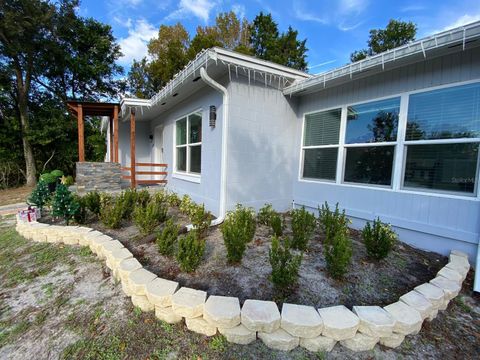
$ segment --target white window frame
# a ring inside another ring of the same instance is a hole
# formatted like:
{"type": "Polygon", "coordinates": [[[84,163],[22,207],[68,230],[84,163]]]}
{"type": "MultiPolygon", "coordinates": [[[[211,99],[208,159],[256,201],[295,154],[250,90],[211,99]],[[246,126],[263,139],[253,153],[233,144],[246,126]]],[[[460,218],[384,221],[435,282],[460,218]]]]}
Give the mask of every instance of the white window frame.
{"type": "Polygon", "coordinates": [[[201,177],[201,173],[193,172],[190,169],[190,157],[191,147],[202,146],[203,136],[203,111],[201,108],[190,112],[177,118],[174,123],[173,146],[174,171],[172,176],[179,179],[189,181],[196,182],[200,182],[201,177]],[[190,143],[190,115],[197,114],[201,117],[202,141],[194,143],[190,143]],[[186,143],[181,145],[177,145],[177,122],[186,119],[186,143]],[[177,148],[186,148],[186,171],[182,171],[177,169],[177,148]]]}
{"type": "Polygon", "coordinates": [[[388,191],[438,197],[443,197],[467,200],[480,201],[480,150],[477,162],[477,167],[474,193],[470,194],[450,191],[421,188],[405,187],[403,186],[405,174],[407,145],[411,145],[459,143],[480,143],[480,138],[468,138],[425,140],[405,140],[409,100],[409,95],[437,90],[471,84],[480,83],[479,79],[471,80],[430,87],[417,90],[408,91],[375,98],[367,99],[361,101],[319,109],[314,111],[304,112],[302,120],[302,125],[298,181],[308,183],[319,183],[327,185],[335,185],[347,187],[360,188],[383,191],[388,191]],[[395,145],[394,160],[392,172],[392,182],[391,186],[359,183],[343,182],[345,161],[346,153],[345,148],[351,146],[367,146],[375,144],[391,145],[394,142],[382,143],[350,144],[345,144],[347,116],[347,110],[348,106],[389,99],[396,97],[400,97],[400,110],[398,123],[397,138],[395,145]],[[303,177],[304,148],[303,146],[305,126],[305,115],[340,108],[342,109],[339,144],[338,161],[336,175],[336,181],[308,178],[303,177]]]}

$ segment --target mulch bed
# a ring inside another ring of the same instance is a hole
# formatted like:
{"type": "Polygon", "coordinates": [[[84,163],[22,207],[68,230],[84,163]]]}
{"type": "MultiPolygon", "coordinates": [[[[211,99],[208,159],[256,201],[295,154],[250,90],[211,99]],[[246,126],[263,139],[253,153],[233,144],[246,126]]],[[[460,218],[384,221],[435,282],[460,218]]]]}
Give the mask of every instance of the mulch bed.
{"type": "MultiPolygon", "coordinates": [[[[108,229],[101,223],[92,219],[86,226],[96,229],[121,241],[148,270],[164,278],[177,281],[183,286],[204,290],[213,295],[237,296],[241,302],[247,299],[271,300],[322,307],[343,304],[349,307],[356,305],[376,305],[383,306],[396,301],[400,296],[434,277],[438,270],[447,263],[447,258],[438,254],[420,250],[399,242],[386,259],[379,261],[369,259],[359,231],[351,229],[350,233],[353,245],[353,255],[349,270],[345,278],[340,281],[332,279],[326,272],[326,265],[322,250],[323,235],[318,230],[309,243],[308,251],[304,253],[298,284],[288,297],[277,293],[269,280],[271,270],[268,258],[272,232],[269,227],[258,225],[254,239],[247,247],[241,265],[229,265],[226,260],[226,250],[219,227],[212,227],[206,238],[206,252],[202,263],[195,273],[190,274],[182,273],[175,259],[160,255],[155,244],[155,236],[142,236],[131,222],[124,222],[121,228],[116,230],[108,229]]],[[[168,213],[180,224],[185,226],[189,220],[175,208],[171,208],[168,213]]],[[[59,223],[47,214],[40,221],[51,223],[59,223]]],[[[288,225],[284,235],[292,235],[288,225]]],[[[285,213],[287,224],[291,218],[285,213]]]]}

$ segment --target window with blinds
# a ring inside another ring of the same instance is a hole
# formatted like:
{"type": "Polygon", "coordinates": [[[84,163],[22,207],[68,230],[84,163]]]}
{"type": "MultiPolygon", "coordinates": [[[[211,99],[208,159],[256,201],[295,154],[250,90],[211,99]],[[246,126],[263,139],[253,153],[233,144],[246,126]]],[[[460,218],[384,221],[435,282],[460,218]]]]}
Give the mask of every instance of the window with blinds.
{"type": "Polygon", "coordinates": [[[176,139],[175,168],[176,171],[181,172],[197,174],[201,174],[201,156],[202,134],[202,112],[195,112],[176,121],[176,139]]]}
{"type": "Polygon", "coordinates": [[[303,146],[303,168],[302,177],[307,178],[336,181],[336,172],[340,131],[341,109],[335,109],[306,115],[305,116],[303,146]]]}

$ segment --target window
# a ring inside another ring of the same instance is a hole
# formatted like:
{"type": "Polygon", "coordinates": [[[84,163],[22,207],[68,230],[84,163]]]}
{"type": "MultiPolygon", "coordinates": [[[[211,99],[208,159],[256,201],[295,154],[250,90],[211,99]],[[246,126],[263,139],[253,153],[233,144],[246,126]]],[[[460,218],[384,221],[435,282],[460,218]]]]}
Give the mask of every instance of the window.
{"type": "Polygon", "coordinates": [[[392,182],[392,174],[400,108],[400,97],[391,99],[350,106],[347,109],[347,121],[345,139],[345,156],[344,181],[348,182],[378,185],[391,186],[392,182]]]}
{"type": "Polygon", "coordinates": [[[202,116],[201,112],[196,112],[176,121],[176,171],[197,174],[201,174],[201,153],[202,131],[202,116]]]}
{"type": "Polygon", "coordinates": [[[410,95],[406,131],[406,155],[403,187],[408,188],[417,188],[471,194],[476,192],[475,186],[477,179],[478,156],[480,136],[480,83],[452,87],[410,95]]]}
{"type": "Polygon", "coordinates": [[[341,109],[332,109],[334,110],[324,111],[306,115],[304,123],[304,136],[302,149],[303,155],[303,170],[302,177],[309,178],[335,181],[336,177],[336,172],[339,142],[341,115],[341,109]]]}

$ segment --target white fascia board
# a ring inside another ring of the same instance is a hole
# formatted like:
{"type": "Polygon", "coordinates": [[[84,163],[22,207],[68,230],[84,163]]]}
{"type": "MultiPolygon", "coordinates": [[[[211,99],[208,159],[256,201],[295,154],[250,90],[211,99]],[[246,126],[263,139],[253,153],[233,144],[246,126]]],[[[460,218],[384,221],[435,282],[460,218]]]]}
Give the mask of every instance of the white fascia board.
{"type": "Polygon", "coordinates": [[[367,58],[363,60],[340,67],[314,76],[309,79],[297,81],[283,90],[284,95],[293,95],[307,89],[321,85],[326,88],[328,82],[346,76],[350,76],[351,80],[353,75],[374,67],[382,66],[382,71],[386,64],[394,62],[401,59],[405,59],[422,53],[424,58],[427,58],[427,51],[442,48],[446,48],[454,44],[461,42],[458,51],[464,50],[467,42],[480,38],[480,20],[470,24],[433,35],[422,39],[367,58]]]}

